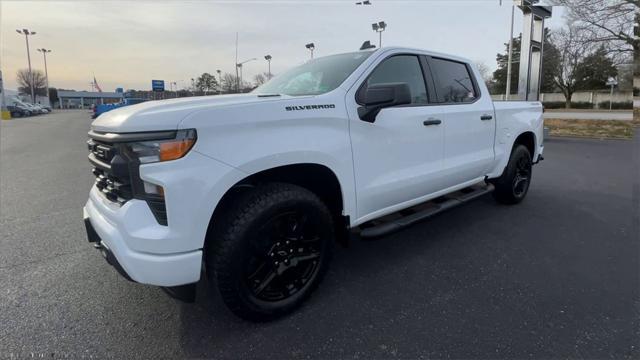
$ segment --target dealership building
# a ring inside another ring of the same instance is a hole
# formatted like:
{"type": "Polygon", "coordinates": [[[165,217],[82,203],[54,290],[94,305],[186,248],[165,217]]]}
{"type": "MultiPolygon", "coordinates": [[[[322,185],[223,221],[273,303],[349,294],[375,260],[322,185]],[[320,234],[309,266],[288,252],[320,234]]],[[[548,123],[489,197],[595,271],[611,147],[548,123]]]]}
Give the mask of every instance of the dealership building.
{"type": "Polygon", "coordinates": [[[100,92],[78,91],[71,91],[59,90],[57,95],[60,109],[79,109],[90,108],[92,105],[114,103],[120,103],[123,99],[123,93],[119,92],[100,92]]]}

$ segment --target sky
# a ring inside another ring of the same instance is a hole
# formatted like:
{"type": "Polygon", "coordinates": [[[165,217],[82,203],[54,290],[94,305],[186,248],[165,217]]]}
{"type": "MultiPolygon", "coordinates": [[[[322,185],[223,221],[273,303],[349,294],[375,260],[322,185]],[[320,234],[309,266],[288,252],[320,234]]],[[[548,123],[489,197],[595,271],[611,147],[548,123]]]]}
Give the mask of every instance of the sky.
{"type": "MultiPolygon", "coordinates": [[[[0,5],[0,68],[3,73],[5,88],[16,89],[16,71],[27,68],[25,37],[16,33],[16,29],[28,29],[37,33],[29,37],[32,68],[44,70],[43,56],[36,48],[51,48],[47,61],[50,87],[88,91],[94,75],[104,92],[117,88],[149,90],[153,79],[165,80],[166,86],[175,81],[179,89],[190,86],[191,80],[204,72],[234,72],[236,31],[239,39],[238,61],[258,58],[245,64],[243,78],[248,81],[256,74],[268,71],[264,55],[272,55],[271,70],[274,75],[307,60],[310,55],[304,44],[315,43],[315,57],[343,52],[356,51],[365,39],[378,44],[378,35],[370,28],[373,22],[384,21],[389,25],[383,34],[383,46],[406,46],[459,55],[484,64],[494,71],[496,53],[503,51],[509,36],[511,1],[505,0],[501,7],[498,0],[431,0],[415,1],[371,0],[371,6],[354,5],[357,0],[223,1],[21,1],[1,0],[0,5]]],[[[546,24],[553,29],[564,26],[563,10],[554,6],[554,17],[546,24]]],[[[520,34],[522,27],[522,13],[516,8],[514,34],[520,34]]]]}

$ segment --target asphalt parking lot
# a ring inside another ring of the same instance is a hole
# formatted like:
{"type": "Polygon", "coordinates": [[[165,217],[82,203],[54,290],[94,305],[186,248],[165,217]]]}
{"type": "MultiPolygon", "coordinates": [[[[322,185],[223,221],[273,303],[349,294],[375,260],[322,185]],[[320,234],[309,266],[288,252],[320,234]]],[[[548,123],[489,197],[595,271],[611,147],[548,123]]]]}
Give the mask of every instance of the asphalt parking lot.
{"type": "Polygon", "coordinates": [[[42,116],[1,122],[0,134],[0,358],[13,356],[151,358],[184,357],[243,358],[605,358],[640,358],[640,208],[640,137],[632,141],[548,139],[543,163],[534,168],[534,179],[527,200],[514,208],[495,204],[490,195],[390,236],[374,241],[354,241],[349,248],[339,248],[325,282],[297,313],[273,323],[253,324],[237,319],[226,310],[218,296],[201,282],[196,304],[183,304],[166,296],[160,289],[127,282],[86,242],[81,211],[93,181],[88,162],[85,141],[90,122],[87,111],[65,111],[42,116]]]}

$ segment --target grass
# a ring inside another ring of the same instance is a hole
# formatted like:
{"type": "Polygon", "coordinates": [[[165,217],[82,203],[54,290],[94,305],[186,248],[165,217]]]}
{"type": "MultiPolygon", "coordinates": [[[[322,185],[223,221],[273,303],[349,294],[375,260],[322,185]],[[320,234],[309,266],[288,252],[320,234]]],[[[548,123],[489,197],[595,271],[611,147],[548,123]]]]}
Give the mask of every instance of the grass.
{"type": "Polygon", "coordinates": [[[634,108],[633,116],[633,120],[632,122],[636,127],[640,127],[640,108],[634,108]]]}
{"type": "Polygon", "coordinates": [[[544,122],[545,126],[548,127],[552,136],[560,136],[579,137],[603,139],[632,139],[634,130],[634,126],[631,121],[609,120],[576,120],[554,119],[546,119],[544,122]]]}

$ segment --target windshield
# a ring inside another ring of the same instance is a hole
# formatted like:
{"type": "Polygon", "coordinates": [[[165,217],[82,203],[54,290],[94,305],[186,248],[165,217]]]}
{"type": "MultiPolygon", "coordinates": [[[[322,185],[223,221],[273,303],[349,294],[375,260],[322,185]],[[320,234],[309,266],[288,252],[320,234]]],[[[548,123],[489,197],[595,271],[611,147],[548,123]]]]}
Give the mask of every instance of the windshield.
{"type": "Polygon", "coordinates": [[[254,90],[254,93],[263,94],[283,94],[292,96],[317,95],[331,91],[338,87],[372,52],[358,52],[334,55],[315,59],[297,67],[295,67],[272,79],[263,85],[254,90]]]}

